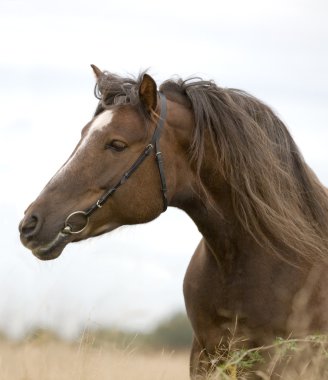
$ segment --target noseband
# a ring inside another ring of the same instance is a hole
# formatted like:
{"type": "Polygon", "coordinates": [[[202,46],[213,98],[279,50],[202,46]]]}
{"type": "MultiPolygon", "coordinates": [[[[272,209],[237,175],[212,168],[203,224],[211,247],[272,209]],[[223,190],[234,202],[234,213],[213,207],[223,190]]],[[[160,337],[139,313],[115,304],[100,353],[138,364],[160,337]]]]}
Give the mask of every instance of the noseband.
{"type": "Polygon", "coordinates": [[[142,163],[150,154],[154,149],[161,182],[161,189],[163,201],[163,212],[166,211],[168,205],[167,196],[167,191],[162,154],[160,151],[159,141],[166,117],[166,97],[161,93],[159,93],[161,104],[160,116],[154,132],[150,142],[145,148],[144,150],[128,170],[127,170],[116,184],[116,185],[110,188],[91,206],[85,211],[76,211],[72,213],[66,218],[62,232],[65,234],[78,234],[85,230],[89,222],[89,218],[97,209],[101,208],[104,204],[116,191],[120,186],[124,184],[127,180],[138,168],[142,163]],[[78,215],[85,218],[85,225],[77,231],[73,231],[73,226],[69,223],[72,217],[78,215]]]}

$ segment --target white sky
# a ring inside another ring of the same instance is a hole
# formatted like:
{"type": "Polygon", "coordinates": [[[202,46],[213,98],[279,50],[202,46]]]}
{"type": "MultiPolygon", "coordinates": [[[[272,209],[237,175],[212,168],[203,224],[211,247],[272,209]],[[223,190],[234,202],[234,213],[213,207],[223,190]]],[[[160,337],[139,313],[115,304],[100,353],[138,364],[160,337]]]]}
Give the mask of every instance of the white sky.
{"type": "Polygon", "coordinates": [[[32,326],[40,325],[57,329],[63,335],[69,337],[85,326],[117,325],[132,328],[146,328],[172,311],[183,308],[182,281],[187,264],[200,237],[195,226],[182,212],[170,210],[153,223],[124,229],[98,239],[67,247],[60,259],[47,263],[38,261],[19,243],[17,226],[25,208],[39,193],[47,181],[65,160],[78,140],[81,129],[91,117],[96,105],[93,95],[93,76],[88,64],[95,63],[101,68],[122,74],[133,73],[148,68],[158,83],[176,74],[186,77],[197,74],[217,81],[220,85],[245,89],[271,105],[289,126],[306,159],[324,183],[328,183],[328,154],[326,148],[328,137],[327,103],[328,99],[328,3],[324,0],[293,0],[174,1],[101,1],[0,0],[0,199],[1,213],[0,226],[2,246],[0,250],[0,328],[12,336],[18,336],[32,326]]]}

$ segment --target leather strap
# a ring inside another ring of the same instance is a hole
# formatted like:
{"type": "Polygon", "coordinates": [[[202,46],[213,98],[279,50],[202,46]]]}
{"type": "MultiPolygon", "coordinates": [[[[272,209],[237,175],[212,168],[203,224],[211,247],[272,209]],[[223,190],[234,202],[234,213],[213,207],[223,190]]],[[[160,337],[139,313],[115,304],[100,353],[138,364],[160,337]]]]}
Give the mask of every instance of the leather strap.
{"type": "Polygon", "coordinates": [[[163,200],[163,212],[165,212],[167,208],[168,204],[167,195],[167,190],[165,174],[164,169],[164,165],[162,156],[162,152],[160,150],[160,145],[159,138],[160,140],[160,135],[164,126],[167,110],[167,105],[166,98],[161,92],[159,94],[161,101],[161,111],[159,120],[155,131],[157,134],[155,141],[155,148],[157,164],[159,171],[160,178],[161,182],[161,188],[163,200]]]}

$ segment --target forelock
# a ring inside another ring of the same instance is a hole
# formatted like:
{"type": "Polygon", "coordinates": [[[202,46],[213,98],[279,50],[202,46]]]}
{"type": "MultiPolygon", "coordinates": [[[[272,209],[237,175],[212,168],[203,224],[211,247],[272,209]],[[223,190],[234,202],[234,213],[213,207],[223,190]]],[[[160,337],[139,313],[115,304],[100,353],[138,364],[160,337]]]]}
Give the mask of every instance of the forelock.
{"type": "Polygon", "coordinates": [[[137,78],[133,77],[122,77],[105,71],[99,78],[96,85],[95,94],[97,98],[101,101],[103,107],[105,108],[111,105],[120,105],[124,104],[139,105],[139,97],[138,92],[141,80],[144,73],[141,73],[137,78]]]}

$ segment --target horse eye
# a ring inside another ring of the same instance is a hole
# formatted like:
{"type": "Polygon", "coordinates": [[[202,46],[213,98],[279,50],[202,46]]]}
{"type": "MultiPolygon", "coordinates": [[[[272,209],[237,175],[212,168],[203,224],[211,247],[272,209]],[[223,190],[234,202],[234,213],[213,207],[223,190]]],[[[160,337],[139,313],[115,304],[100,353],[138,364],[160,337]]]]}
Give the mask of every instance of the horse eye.
{"type": "Polygon", "coordinates": [[[127,147],[126,144],[121,141],[115,140],[114,140],[109,143],[105,145],[105,149],[110,149],[117,152],[121,152],[122,151],[127,147]]]}

